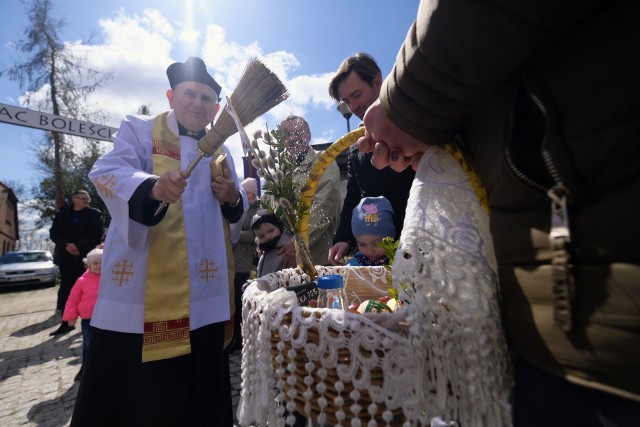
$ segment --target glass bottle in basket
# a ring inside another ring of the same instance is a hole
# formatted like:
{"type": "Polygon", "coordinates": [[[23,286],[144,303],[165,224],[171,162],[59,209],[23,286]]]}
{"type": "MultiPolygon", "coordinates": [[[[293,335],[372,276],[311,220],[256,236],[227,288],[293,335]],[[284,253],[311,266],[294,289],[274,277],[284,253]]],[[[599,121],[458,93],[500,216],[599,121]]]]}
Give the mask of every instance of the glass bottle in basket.
{"type": "Polygon", "coordinates": [[[344,285],[344,278],[340,275],[325,275],[317,278],[317,284],[319,293],[318,296],[318,308],[332,308],[345,310],[347,307],[347,300],[344,285]]]}

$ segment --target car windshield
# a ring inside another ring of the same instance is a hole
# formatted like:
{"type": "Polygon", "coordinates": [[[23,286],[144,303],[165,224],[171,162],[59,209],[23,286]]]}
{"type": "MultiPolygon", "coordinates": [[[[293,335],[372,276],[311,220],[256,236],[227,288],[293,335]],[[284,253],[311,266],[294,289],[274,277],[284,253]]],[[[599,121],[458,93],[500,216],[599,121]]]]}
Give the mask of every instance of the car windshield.
{"type": "Polygon", "coordinates": [[[7,253],[0,258],[0,264],[20,263],[25,262],[36,262],[52,260],[51,259],[50,255],[45,252],[27,252],[23,253],[17,252],[7,253]]]}

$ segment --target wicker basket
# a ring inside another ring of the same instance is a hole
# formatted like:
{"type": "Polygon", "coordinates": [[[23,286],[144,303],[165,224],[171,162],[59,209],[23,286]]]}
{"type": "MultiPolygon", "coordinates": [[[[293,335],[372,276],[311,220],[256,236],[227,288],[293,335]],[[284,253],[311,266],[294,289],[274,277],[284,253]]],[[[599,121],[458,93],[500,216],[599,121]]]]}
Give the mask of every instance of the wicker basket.
{"type": "MultiPolygon", "coordinates": [[[[243,321],[242,390],[237,417],[242,425],[281,426],[286,412],[298,411],[317,423],[359,426],[431,425],[436,420],[470,426],[504,427],[511,425],[509,359],[502,331],[495,264],[487,214],[478,201],[478,180],[468,175],[463,158],[432,145],[422,157],[412,187],[399,248],[403,253],[394,260],[394,285],[406,284],[401,296],[412,302],[398,314],[359,315],[339,310],[298,307],[296,295],[283,289],[309,280],[300,270],[286,270],[268,275],[252,283],[243,295],[243,321]],[[397,331],[398,321],[404,314],[410,327],[406,335],[397,331]]],[[[349,302],[386,295],[388,286],[384,269],[373,267],[317,267],[319,275],[343,274],[349,302]]],[[[292,415],[285,420],[291,424],[292,415]]]]}
{"type": "MultiPolygon", "coordinates": [[[[367,391],[361,392],[358,400],[354,400],[351,396],[352,388],[347,385],[340,394],[336,388],[339,379],[336,370],[329,370],[324,380],[327,385],[327,390],[322,394],[327,400],[327,405],[322,412],[319,401],[319,394],[311,398],[308,416],[314,420],[318,420],[321,412],[326,414],[325,422],[331,425],[340,423],[335,413],[340,409],[334,404],[337,395],[344,395],[344,407],[349,408],[356,404],[363,408],[368,408],[373,402],[367,391]]],[[[275,357],[281,355],[285,364],[295,363],[296,368],[294,374],[298,380],[292,387],[285,380],[283,390],[286,393],[293,388],[298,392],[294,399],[297,412],[305,414],[305,408],[306,400],[302,397],[307,388],[304,384],[305,377],[309,376],[313,380],[313,384],[317,384],[321,379],[317,373],[307,371],[306,366],[309,361],[309,357],[303,354],[293,360],[286,355],[291,348],[291,344],[279,336],[277,332],[271,336],[271,348],[274,362],[272,367],[276,368],[275,357]],[[285,347],[281,351],[278,347],[281,342],[285,343],[285,347]]],[[[381,368],[375,368],[369,372],[372,385],[381,386],[385,378],[381,368]]],[[[403,418],[401,408],[392,409],[393,418],[390,425],[401,425],[403,418]]],[[[349,363],[351,358],[350,352],[343,348],[338,350],[338,357],[339,363],[349,363]]],[[[309,343],[319,344],[319,329],[314,329],[306,336],[309,343]]],[[[374,417],[382,422],[382,413],[388,408],[383,404],[375,410],[374,417]]],[[[356,414],[347,409],[345,413],[346,419],[357,418],[362,414],[356,414]]],[[[320,317],[311,312],[304,315],[316,317],[312,322],[321,322],[320,317]]],[[[291,323],[291,314],[284,318],[283,323],[291,323]]],[[[370,351],[365,350],[363,355],[370,357],[370,351]]],[[[337,332],[329,329],[328,334],[337,334],[337,332]]]]}
{"type": "MultiPolygon", "coordinates": [[[[270,364],[275,375],[275,402],[281,402],[290,412],[294,406],[296,411],[319,423],[335,425],[355,418],[361,420],[363,425],[374,419],[379,425],[402,425],[404,419],[402,405],[411,391],[413,357],[407,336],[383,328],[363,315],[343,311],[301,307],[268,299],[268,295],[279,288],[297,284],[305,280],[297,269],[274,273],[254,282],[245,293],[245,306],[250,305],[257,312],[264,314],[267,303],[274,313],[261,318],[261,326],[268,334],[260,334],[263,340],[269,335],[270,364]],[[393,370],[393,363],[398,363],[399,367],[393,370]],[[391,377],[388,372],[399,374],[391,377]]],[[[340,274],[345,278],[345,287],[349,303],[388,295],[388,272],[382,267],[318,267],[319,275],[340,274]]]]}

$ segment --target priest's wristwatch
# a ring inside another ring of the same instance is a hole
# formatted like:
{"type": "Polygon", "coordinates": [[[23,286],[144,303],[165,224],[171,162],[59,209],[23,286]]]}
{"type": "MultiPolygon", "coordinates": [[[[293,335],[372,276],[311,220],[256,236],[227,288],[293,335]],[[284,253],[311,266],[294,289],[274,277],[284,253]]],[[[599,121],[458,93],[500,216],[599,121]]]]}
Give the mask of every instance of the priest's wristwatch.
{"type": "Polygon", "coordinates": [[[233,203],[228,203],[229,206],[234,208],[237,207],[240,202],[242,197],[240,192],[238,192],[238,197],[236,201],[232,204],[233,203]]]}

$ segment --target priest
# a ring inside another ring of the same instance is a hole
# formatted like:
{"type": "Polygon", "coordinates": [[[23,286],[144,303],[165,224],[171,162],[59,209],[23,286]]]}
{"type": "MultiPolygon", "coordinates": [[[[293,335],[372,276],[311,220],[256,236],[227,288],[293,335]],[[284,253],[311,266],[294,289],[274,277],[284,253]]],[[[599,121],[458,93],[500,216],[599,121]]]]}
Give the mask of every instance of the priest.
{"type": "Polygon", "coordinates": [[[218,112],[221,87],[209,73],[203,59],[191,57],[185,62],[172,63],[167,70],[170,87],[167,96],[171,109],[156,116],[126,116],[114,138],[114,148],[96,162],[89,176],[113,217],[105,243],[100,289],[92,320],[95,329],[78,394],[71,426],[155,425],[160,426],[233,426],[228,357],[223,350],[225,325],[231,316],[229,282],[226,224],[240,221],[248,204],[237,178],[231,157],[225,147],[227,163],[223,173],[213,177],[208,161],[199,162],[187,180],[180,174],[197,155],[197,144],[218,112]],[[170,204],[158,212],[162,201],[170,204]]]}

